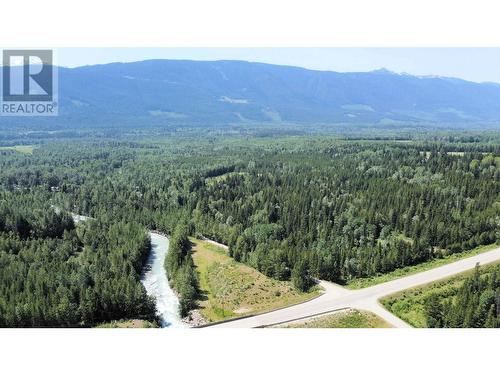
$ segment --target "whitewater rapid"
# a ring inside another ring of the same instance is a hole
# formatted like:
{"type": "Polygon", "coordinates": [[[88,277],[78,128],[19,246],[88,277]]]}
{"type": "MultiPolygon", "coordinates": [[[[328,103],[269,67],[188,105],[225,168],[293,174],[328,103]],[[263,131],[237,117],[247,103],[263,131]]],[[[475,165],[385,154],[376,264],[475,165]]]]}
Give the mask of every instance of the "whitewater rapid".
{"type": "MultiPolygon", "coordinates": [[[[149,232],[151,240],[151,249],[146,263],[142,271],[141,278],[141,282],[144,286],[148,295],[155,297],[156,303],[156,309],[160,317],[160,325],[162,328],[171,327],[184,327],[185,325],[180,318],[179,309],[179,301],[169,284],[164,266],[166,255],[169,245],[169,241],[167,237],[153,232],[149,232]]],[[[91,219],[90,217],[79,215],[73,213],[72,216],[75,223],[77,223],[91,219]]]]}
{"type": "Polygon", "coordinates": [[[164,266],[165,259],[169,244],[168,238],[162,235],[156,233],[150,232],[151,242],[151,250],[148,259],[141,276],[141,282],[144,286],[148,295],[156,297],[156,308],[160,318],[160,324],[162,328],[169,327],[185,327],[185,325],[181,320],[179,312],[179,301],[169,284],[164,266]]]}

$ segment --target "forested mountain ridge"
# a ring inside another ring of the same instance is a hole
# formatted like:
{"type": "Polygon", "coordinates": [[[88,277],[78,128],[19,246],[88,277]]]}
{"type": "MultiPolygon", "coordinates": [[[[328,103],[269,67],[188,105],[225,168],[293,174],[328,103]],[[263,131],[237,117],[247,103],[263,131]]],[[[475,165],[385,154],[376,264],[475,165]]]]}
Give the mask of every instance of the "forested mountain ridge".
{"type": "MultiPolygon", "coordinates": [[[[94,126],[98,124],[132,124],[139,126],[175,124],[180,125],[218,125],[255,123],[348,124],[370,124],[380,126],[416,123],[482,124],[500,122],[500,85],[489,83],[476,83],[447,77],[423,77],[392,73],[384,70],[355,73],[343,73],[310,70],[296,67],[237,61],[148,60],[139,62],[96,65],[69,69],[59,67],[59,116],[51,119],[33,119],[34,124],[51,124],[55,126],[94,126]]],[[[1,118],[0,124],[22,124],[19,120],[1,118]]]]}

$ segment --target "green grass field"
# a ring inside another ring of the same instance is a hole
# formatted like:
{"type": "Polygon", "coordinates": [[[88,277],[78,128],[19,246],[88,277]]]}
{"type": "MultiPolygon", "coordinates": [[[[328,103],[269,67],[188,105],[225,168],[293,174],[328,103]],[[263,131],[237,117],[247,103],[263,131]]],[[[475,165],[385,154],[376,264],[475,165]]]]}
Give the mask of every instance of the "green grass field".
{"type": "Polygon", "coordinates": [[[378,316],[368,311],[350,310],[333,314],[310,319],[310,320],[293,323],[283,326],[283,328],[391,328],[391,325],[378,316]]]}
{"type": "Polygon", "coordinates": [[[33,152],[34,146],[28,145],[18,145],[14,146],[10,146],[0,147],[0,151],[5,150],[11,150],[26,154],[30,154],[30,156],[33,152]]]}
{"type": "Polygon", "coordinates": [[[200,285],[203,295],[199,302],[201,315],[210,322],[267,311],[308,300],[320,294],[319,288],[315,288],[307,293],[302,293],[293,288],[290,282],[280,281],[269,278],[256,270],[230,258],[225,249],[201,240],[192,239],[194,244],[193,251],[193,259],[199,274],[200,285]]]}
{"type": "Polygon", "coordinates": [[[344,286],[349,289],[359,289],[394,280],[406,276],[425,271],[463,259],[472,256],[480,254],[498,247],[495,243],[491,245],[481,246],[471,250],[459,253],[452,254],[442,258],[438,258],[422,263],[415,265],[402,268],[389,273],[367,278],[353,279],[344,286]]]}
{"type": "MultiPolygon", "coordinates": [[[[437,294],[444,299],[453,298],[457,290],[462,284],[464,280],[474,272],[474,270],[470,270],[446,279],[415,288],[406,290],[384,298],[380,301],[388,310],[414,327],[423,328],[427,327],[426,317],[424,309],[424,302],[429,295],[433,294],[437,294]]],[[[487,273],[495,267],[498,267],[499,262],[481,267],[483,274],[487,273]]]]}

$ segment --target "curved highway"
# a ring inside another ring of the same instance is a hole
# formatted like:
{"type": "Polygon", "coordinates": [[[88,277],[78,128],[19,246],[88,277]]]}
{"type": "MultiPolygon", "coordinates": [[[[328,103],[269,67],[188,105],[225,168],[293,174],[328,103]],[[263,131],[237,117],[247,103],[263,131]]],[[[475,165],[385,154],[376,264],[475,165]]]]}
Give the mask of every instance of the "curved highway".
{"type": "Polygon", "coordinates": [[[473,268],[478,263],[483,265],[500,260],[500,246],[490,251],[454,262],[443,266],[363,289],[355,290],[349,290],[332,283],[321,281],[325,291],[321,296],[311,301],[266,313],[249,317],[221,323],[209,326],[208,328],[247,328],[273,326],[310,317],[324,314],[348,308],[355,308],[374,312],[395,327],[402,328],[411,327],[382,307],[377,300],[383,297],[401,291],[452,276],[473,268]]]}

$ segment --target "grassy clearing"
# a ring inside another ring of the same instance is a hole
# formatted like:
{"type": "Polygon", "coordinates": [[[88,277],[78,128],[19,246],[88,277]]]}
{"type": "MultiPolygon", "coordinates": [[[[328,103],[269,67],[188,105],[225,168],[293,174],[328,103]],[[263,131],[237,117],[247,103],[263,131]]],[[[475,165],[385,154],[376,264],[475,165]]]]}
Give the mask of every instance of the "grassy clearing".
{"type": "Polygon", "coordinates": [[[0,147],[0,151],[5,150],[11,150],[26,154],[30,154],[30,156],[33,152],[34,146],[30,145],[18,145],[14,146],[10,146],[0,147]]]}
{"type": "Polygon", "coordinates": [[[422,263],[415,265],[402,268],[389,273],[367,278],[353,279],[344,286],[349,289],[359,289],[394,280],[406,276],[425,271],[457,261],[468,257],[480,254],[498,247],[495,243],[491,245],[481,246],[471,250],[446,256],[442,258],[438,258],[422,263]]]}
{"type": "MultiPolygon", "coordinates": [[[[424,308],[424,302],[429,295],[433,294],[437,294],[444,299],[453,298],[457,291],[461,286],[465,279],[471,275],[474,271],[473,269],[439,281],[415,288],[403,291],[384,298],[380,301],[388,310],[414,327],[421,328],[427,328],[426,316],[424,308]]],[[[485,266],[481,266],[482,274],[486,274],[498,266],[499,262],[485,266]]]]}
{"type": "Polygon", "coordinates": [[[318,287],[307,293],[302,293],[293,288],[290,282],[279,281],[269,278],[256,270],[232,259],[223,248],[200,240],[193,239],[193,259],[199,274],[200,285],[203,295],[199,302],[201,315],[211,322],[270,310],[305,301],[321,293],[318,287]]]}
{"type": "Polygon", "coordinates": [[[134,320],[118,321],[114,321],[106,323],[99,324],[96,328],[158,328],[158,325],[156,323],[144,320],[136,319],[132,319],[134,320]]]}
{"type": "Polygon", "coordinates": [[[249,174],[245,172],[229,172],[219,176],[206,178],[206,182],[209,184],[223,183],[224,182],[231,177],[236,175],[245,176],[249,174]]]}
{"type": "Polygon", "coordinates": [[[283,326],[285,328],[391,328],[391,325],[378,316],[368,311],[350,310],[329,315],[313,318],[309,320],[293,323],[283,326]]]}

